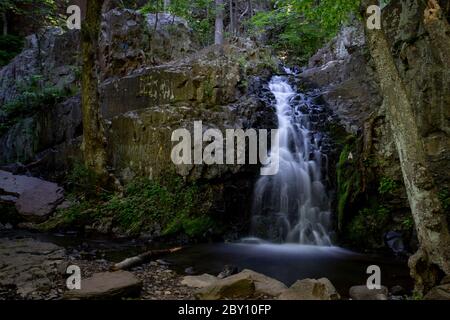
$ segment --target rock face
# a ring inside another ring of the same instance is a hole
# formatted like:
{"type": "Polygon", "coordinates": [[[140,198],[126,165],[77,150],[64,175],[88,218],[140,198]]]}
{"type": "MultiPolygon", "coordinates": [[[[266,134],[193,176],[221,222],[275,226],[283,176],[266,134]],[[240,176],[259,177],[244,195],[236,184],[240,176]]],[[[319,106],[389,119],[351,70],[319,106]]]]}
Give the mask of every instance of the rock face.
{"type": "Polygon", "coordinates": [[[80,96],[75,96],[67,100],[33,116],[23,119],[16,124],[4,135],[0,139],[0,148],[2,152],[0,155],[0,164],[18,163],[31,164],[33,165],[25,166],[18,171],[21,173],[29,172],[33,173],[37,170],[33,169],[37,166],[43,175],[46,172],[63,172],[70,162],[68,158],[78,159],[80,140],[78,137],[82,134],[81,105],[80,96]]]}
{"type": "Polygon", "coordinates": [[[16,239],[12,240],[3,238],[0,238],[0,290],[13,287],[19,297],[28,299],[39,298],[39,292],[45,292],[54,286],[54,282],[59,281],[61,277],[58,268],[62,264],[65,257],[65,250],[53,244],[38,241],[31,239],[16,239]]]}
{"type": "Polygon", "coordinates": [[[0,194],[3,194],[2,198],[3,202],[14,203],[19,214],[28,221],[37,222],[45,221],[54,210],[64,199],[64,191],[57,184],[31,177],[16,175],[4,171],[0,171],[0,194]]]}
{"type": "Polygon", "coordinates": [[[184,19],[164,13],[158,15],[157,20],[155,14],[142,15],[138,11],[123,9],[114,9],[105,13],[101,28],[100,49],[102,79],[124,76],[137,69],[147,66],[158,65],[181,58],[198,50],[199,46],[192,31],[184,19]]]}
{"type": "Polygon", "coordinates": [[[79,33],[76,31],[64,32],[59,28],[47,28],[41,36],[39,43],[36,35],[27,36],[26,40],[25,49],[7,65],[0,69],[0,110],[2,105],[12,100],[19,94],[20,86],[28,83],[29,79],[34,76],[39,75],[49,84],[57,86],[61,88],[71,85],[76,79],[76,68],[72,67],[79,64],[78,56],[74,53],[79,52],[79,33]]]}
{"type": "Polygon", "coordinates": [[[272,297],[278,297],[287,287],[281,282],[251,270],[243,270],[242,272],[223,279],[218,280],[212,284],[199,290],[196,294],[196,298],[203,300],[217,300],[222,299],[245,298],[272,297]]]}
{"type": "Polygon", "coordinates": [[[281,300],[339,300],[340,296],[330,281],[326,278],[322,278],[317,280],[313,279],[305,279],[296,281],[290,288],[284,291],[279,295],[278,299],[281,300]]]}
{"type": "Polygon", "coordinates": [[[367,286],[362,285],[360,286],[354,286],[350,288],[349,293],[350,297],[355,300],[387,300],[388,290],[386,287],[382,286],[381,285],[381,289],[368,289],[367,286]]]}
{"type": "Polygon", "coordinates": [[[89,278],[81,280],[81,290],[74,290],[66,291],[64,295],[64,299],[83,300],[106,300],[139,296],[142,286],[142,282],[133,275],[132,273],[124,271],[119,271],[115,272],[111,272],[97,273],[89,278]]]}

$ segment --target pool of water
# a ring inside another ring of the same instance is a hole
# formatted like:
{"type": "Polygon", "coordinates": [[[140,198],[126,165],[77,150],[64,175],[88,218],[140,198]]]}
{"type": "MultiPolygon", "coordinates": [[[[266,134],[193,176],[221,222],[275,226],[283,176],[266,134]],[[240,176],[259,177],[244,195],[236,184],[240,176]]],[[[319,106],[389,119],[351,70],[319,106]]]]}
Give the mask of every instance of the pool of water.
{"type": "Polygon", "coordinates": [[[327,277],[335,286],[342,296],[346,296],[351,286],[365,284],[369,276],[366,272],[368,265],[378,265],[381,269],[381,284],[389,287],[400,285],[408,290],[412,289],[412,283],[407,265],[407,261],[389,257],[359,254],[339,247],[325,247],[291,244],[251,243],[223,243],[221,244],[203,244],[190,247],[166,257],[167,261],[173,264],[173,268],[182,274],[187,267],[192,267],[197,274],[205,273],[216,274],[220,273],[224,266],[228,264],[236,266],[241,269],[250,269],[282,281],[288,286],[300,279],[327,277]]]}

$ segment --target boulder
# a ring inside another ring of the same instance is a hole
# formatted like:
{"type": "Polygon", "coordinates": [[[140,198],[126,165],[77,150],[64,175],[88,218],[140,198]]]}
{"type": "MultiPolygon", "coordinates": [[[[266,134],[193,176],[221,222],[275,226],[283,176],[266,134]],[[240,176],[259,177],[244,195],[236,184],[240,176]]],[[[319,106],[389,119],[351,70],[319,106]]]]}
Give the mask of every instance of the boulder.
{"type": "Polygon", "coordinates": [[[331,282],[326,278],[317,279],[307,279],[299,280],[293,284],[290,288],[281,293],[279,297],[280,300],[339,300],[340,296],[331,282]]]}
{"type": "Polygon", "coordinates": [[[350,297],[355,300],[387,300],[388,291],[387,287],[383,286],[382,285],[380,289],[370,289],[366,286],[365,285],[362,285],[358,286],[354,286],[350,288],[349,293],[350,297]]]}
{"type": "Polygon", "coordinates": [[[203,300],[211,300],[239,298],[257,298],[265,296],[276,297],[288,288],[279,281],[271,278],[259,273],[246,269],[239,273],[217,281],[209,286],[201,289],[197,292],[196,297],[203,300]]]}
{"type": "Polygon", "coordinates": [[[425,300],[450,300],[450,284],[446,283],[448,284],[442,284],[431,289],[424,297],[425,300]]]}
{"type": "Polygon", "coordinates": [[[181,284],[189,287],[198,288],[202,288],[207,287],[216,283],[219,279],[216,277],[212,275],[208,274],[201,274],[203,275],[195,276],[185,276],[181,282],[181,284]]]}
{"type": "Polygon", "coordinates": [[[81,290],[71,290],[64,293],[64,299],[83,300],[104,300],[139,296],[142,286],[142,282],[131,273],[126,271],[113,272],[95,273],[92,277],[81,280],[81,290]]]}
{"type": "Polygon", "coordinates": [[[18,175],[14,175],[8,172],[0,171],[0,194],[9,195],[9,199],[13,201],[16,196],[15,205],[18,213],[28,221],[37,222],[45,221],[58,205],[64,200],[63,189],[54,183],[42,180],[37,178],[18,175]]]}
{"type": "Polygon", "coordinates": [[[230,277],[221,280],[207,287],[203,288],[199,290],[195,293],[195,297],[200,300],[210,300],[233,299],[244,299],[251,298],[255,291],[255,286],[253,280],[246,278],[230,277]]]}

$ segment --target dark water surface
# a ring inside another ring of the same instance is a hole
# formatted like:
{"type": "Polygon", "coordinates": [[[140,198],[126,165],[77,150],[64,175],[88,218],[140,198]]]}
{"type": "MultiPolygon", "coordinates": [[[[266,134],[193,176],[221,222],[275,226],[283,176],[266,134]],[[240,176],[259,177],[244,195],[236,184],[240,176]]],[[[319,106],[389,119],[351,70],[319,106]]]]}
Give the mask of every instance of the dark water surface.
{"type": "Polygon", "coordinates": [[[219,274],[225,264],[235,265],[241,269],[251,269],[282,281],[288,286],[300,279],[326,277],[331,281],[342,295],[346,296],[350,287],[354,285],[365,284],[369,276],[366,272],[368,265],[378,265],[381,269],[381,284],[389,287],[400,285],[407,289],[411,289],[412,283],[406,261],[372,255],[364,255],[337,247],[325,247],[291,244],[261,244],[231,243],[229,244],[206,244],[194,246],[168,256],[166,260],[172,263],[175,270],[182,272],[188,267],[193,267],[196,273],[202,273],[219,274]]]}

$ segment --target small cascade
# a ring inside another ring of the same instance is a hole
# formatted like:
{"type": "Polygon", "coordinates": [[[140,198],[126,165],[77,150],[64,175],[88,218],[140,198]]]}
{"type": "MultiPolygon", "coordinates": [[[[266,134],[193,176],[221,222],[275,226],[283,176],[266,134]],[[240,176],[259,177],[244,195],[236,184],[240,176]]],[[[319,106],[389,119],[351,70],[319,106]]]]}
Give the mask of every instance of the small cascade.
{"type": "Polygon", "coordinates": [[[311,130],[311,126],[309,110],[313,105],[310,99],[302,93],[297,94],[289,83],[287,78],[282,76],[276,76],[271,79],[269,87],[276,99],[276,109],[278,121],[279,145],[277,150],[271,150],[269,158],[279,157],[279,170],[277,174],[272,176],[261,176],[256,184],[254,192],[252,235],[268,240],[279,242],[286,242],[312,245],[331,246],[330,233],[330,203],[326,188],[323,183],[323,169],[326,165],[326,158],[320,151],[321,134],[311,130]]]}

